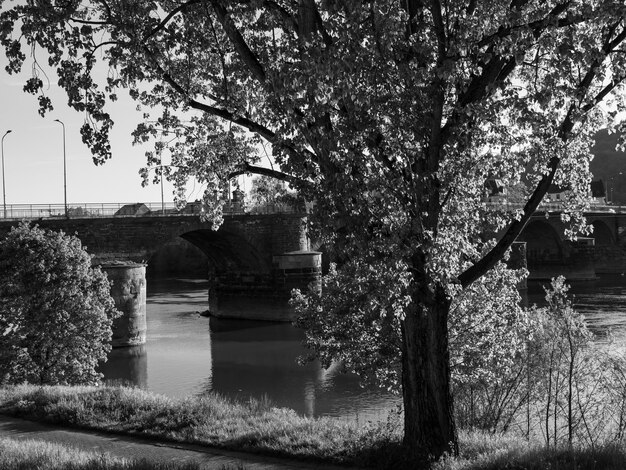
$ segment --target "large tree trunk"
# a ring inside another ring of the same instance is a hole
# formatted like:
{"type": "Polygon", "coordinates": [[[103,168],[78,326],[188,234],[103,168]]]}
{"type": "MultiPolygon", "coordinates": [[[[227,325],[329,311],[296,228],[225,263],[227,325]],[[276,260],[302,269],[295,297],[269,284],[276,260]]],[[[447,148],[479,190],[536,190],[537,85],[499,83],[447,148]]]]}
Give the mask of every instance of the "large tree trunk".
{"type": "Polygon", "coordinates": [[[448,344],[448,318],[450,305],[442,286],[432,287],[423,282],[413,293],[413,306],[407,313],[402,325],[402,377],[404,412],[404,445],[423,458],[438,458],[444,453],[458,453],[457,436],[453,413],[453,405],[450,383],[450,366],[448,344]]]}

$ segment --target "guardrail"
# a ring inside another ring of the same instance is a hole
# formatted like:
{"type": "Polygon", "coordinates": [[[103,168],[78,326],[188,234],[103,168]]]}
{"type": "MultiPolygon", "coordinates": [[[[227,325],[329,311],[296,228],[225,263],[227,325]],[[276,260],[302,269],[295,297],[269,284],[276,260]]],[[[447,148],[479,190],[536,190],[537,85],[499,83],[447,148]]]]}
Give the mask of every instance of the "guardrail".
{"type": "MultiPolygon", "coordinates": [[[[151,217],[195,215],[200,215],[202,211],[201,203],[196,202],[190,203],[178,210],[173,202],[148,202],[146,203],[76,203],[68,204],[68,212],[67,217],[72,219],[85,218],[124,217],[151,217]]],[[[10,220],[56,218],[66,218],[64,204],[11,204],[6,206],[6,213],[3,206],[0,206],[0,220],[5,219],[10,220]]],[[[254,214],[303,213],[307,209],[286,204],[271,204],[248,208],[238,202],[231,201],[225,204],[223,211],[225,215],[254,214]]],[[[485,202],[485,206],[490,209],[512,212],[523,208],[525,204],[519,203],[485,202]]],[[[586,212],[624,213],[626,208],[620,205],[592,205],[586,212]]],[[[563,205],[559,203],[541,203],[537,211],[558,212],[563,210],[563,205]]]]}
{"type": "MultiPolygon", "coordinates": [[[[6,208],[0,205],[0,219],[11,220],[54,218],[62,219],[67,218],[75,219],[84,218],[127,217],[170,217],[175,216],[198,215],[202,213],[201,203],[190,203],[181,209],[177,209],[174,203],[149,202],[147,203],[72,203],[67,205],[67,217],[64,204],[7,204],[6,208]]],[[[225,204],[223,209],[224,215],[253,214],[298,213],[303,211],[295,207],[283,204],[279,205],[269,205],[247,209],[242,203],[232,201],[225,204]]]]}
{"type": "MultiPolygon", "coordinates": [[[[525,208],[523,203],[495,202],[485,202],[486,207],[490,209],[511,212],[525,208]]],[[[585,212],[587,213],[594,212],[620,213],[624,212],[624,206],[618,205],[593,204],[585,212]]],[[[539,212],[563,212],[563,204],[556,202],[557,203],[550,202],[548,203],[541,203],[536,210],[539,212]]]]}

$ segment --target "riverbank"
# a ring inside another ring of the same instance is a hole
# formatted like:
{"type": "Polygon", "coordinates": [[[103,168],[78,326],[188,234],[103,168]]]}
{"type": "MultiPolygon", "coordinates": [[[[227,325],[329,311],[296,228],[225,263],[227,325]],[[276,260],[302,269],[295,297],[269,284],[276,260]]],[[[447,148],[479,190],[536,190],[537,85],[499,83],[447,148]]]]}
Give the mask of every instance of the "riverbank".
{"type": "MultiPolygon", "coordinates": [[[[125,459],[109,455],[105,453],[98,453],[81,451],[69,446],[38,440],[21,441],[8,438],[0,438],[0,467],[4,470],[21,470],[29,468],[36,469],[52,469],[59,470],[63,469],[116,470],[201,470],[197,464],[183,463],[185,464],[149,462],[145,460],[125,459]]],[[[231,469],[237,470],[236,466],[231,469]]]]}
{"type": "MultiPolygon", "coordinates": [[[[93,429],[148,438],[157,441],[188,443],[306,461],[359,467],[382,468],[401,468],[407,464],[400,451],[401,426],[399,420],[391,418],[385,423],[357,423],[328,418],[313,419],[302,417],[290,410],[275,408],[269,404],[260,402],[237,403],[215,395],[177,400],[135,389],[119,387],[52,387],[19,386],[0,388],[0,414],[76,428],[93,429]]],[[[461,456],[434,463],[433,470],[496,470],[512,468],[534,470],[555,469],[606,470],[626,468],[626,449],[623,445],[609,444],[592,449],[582,448],[549,450],[513,435],[497,436],[474,433],[461,433],[461,456]]]]}
{"type": "Polygon", "coordinates": [[[263,456],[256,454],[231,451],[198,445],[158,441],[151,439],[90,430],[78,430],[65,427],[0,415],[0,469],[5,470],[29,470],[33,469],[46,470],[137,470],[336,470],[348,469],[344,467],[323,465],[288,459],[263,456]],[[22,466],[17,466],[20,461],[22,466]]]}
{"type": "Polygon", "coordinates": [[[43,387],[24,385],[20,386],[0,388],[0,414],[82,429],[92,429],[146,437],[165,441],[190,443],[273,456],[353,466],[383,466],[398,446],[400,436],[398,423],[391,420],[384,423],[358,423],[332,418],[305,418],[288,409],[272,407],[269,403],[251,400],[242,404],[213,394],[197,398],[173,399],[134,388],[114,387],[43,387]]]}

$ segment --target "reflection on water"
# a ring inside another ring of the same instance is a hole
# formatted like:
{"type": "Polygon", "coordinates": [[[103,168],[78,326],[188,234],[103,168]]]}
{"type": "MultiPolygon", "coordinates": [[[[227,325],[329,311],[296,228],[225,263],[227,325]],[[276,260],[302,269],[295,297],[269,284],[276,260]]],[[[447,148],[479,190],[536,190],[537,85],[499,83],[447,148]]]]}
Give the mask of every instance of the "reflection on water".
{"type": "Polygon", "coordinates": [[[106,379],[109,383],[129,384],[144,388],[148,388],[148,383],[147,354],[145,345],[140,346],[117,348],[113,349],[109,355],[106,363],[100,367],[100,371],[105,375],[106,379]]]}
{"type": "Polygon", "coordinates": [[[292,408],[300,413],[312,416],[338,416],[362,420],[385,419],[389,410],[399,403],[398,398],[376,388],[360,388],[357,377],[341,373],[338,366],[325,370],[315,363],[298,366],[296,358],[305,352],[302,346],[303,333],[288,324],[267,322],[207,318],[198,314],[208,309],[206,281],[193,279],[159,280],[148,281],[147,312],[147,343],[142,347],[114,349],[102,370],[107,380],[125,381],[158,393],[176,397],[215,391],[223,395],[244,399],[252,397],[260,399],[268,398],[273,404],[292,408]]]}
{"type": "MultiPolygon", "coordinates": [[[[107,380],[128,383],[173,397],[199,394],[214,391],[227,396],[245,399],[252,397],[259,399],[269,398],[274,405],[293,408],[297,412],[311,416],[329,415],[362,420],[385,419],[389,410],[394,409],[401,399],[375,388],[360,388],[356,376],[342,374],[338,365],[324,371],[318,364],[297,365],[296,359],[305,352],[301,345],[303,334],[289,324],[208,318],[198,314],[208,309],[206,281],[194,279],[149,280],[147,304],[147,344],[138,347],[114,349],[102,370],[107,380]]],[[[617,341],[626,344],[626,277],[610,277],[591,282],[574,283],[570,290],[576,308],[585,315],[593,331],[599,334],[611,329],[617,341]]],[[[544,293],[539,283],[528,283],[528,304],[544,304],[544,293]]]]}

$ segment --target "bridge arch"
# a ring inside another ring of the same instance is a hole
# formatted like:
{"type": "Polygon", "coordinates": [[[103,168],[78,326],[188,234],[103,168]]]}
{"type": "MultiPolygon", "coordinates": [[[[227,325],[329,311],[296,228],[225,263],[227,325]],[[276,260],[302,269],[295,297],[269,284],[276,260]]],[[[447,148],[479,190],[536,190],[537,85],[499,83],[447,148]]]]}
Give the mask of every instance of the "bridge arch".
{"type": "MultiPolygon", "coordinates": [[[[292,320],[292,312],[288,304],[292,288],[307,289],[311,284],[319,285],[320,269],[320,253],[310,251],[307,217],[304,213],[277,213],[273,214],[237,214],[226,216],[219,230],[213,231],[210,224],[202,221],[197,215],[178,214],[151,216],[123,216],[68,219],[52,218],[38,222],[44,227],[76,234],[93,258],[93,264],[104,264],[115,261],[147,262],[161,248],[179,237],[198,247],[207,257],[212,269],[205,271],[209,280],[209,299],[211,313],[225,317],[282,320],[292,320]]],[[[10,220],[0,224],[0,231],[8,231],[17,221],[10,220]]]]}
{"type": "Polygon", "coordinates": [[[564,259],[564,247],[560,236],[556,229],[548,222],[544,220],[532,220],[524,229],[519,238],[520,241],[526,242],[526,247],[527,259],[529,266],[545,263],[561,263],[564,259]]]}
{"type": "Polygon", "coordinates": [[[593,227],[593,231],[591,235],[595,240],[595,245],[600,246],[614,245],[614,239],[612,231],[609,227],[604,221],[600,220],[594,220],[591,224],[593,227]]]}
{"type": "Polygon", "coordinates": [[[263,243],[264,237],[257,238],[241,229],[239,225],[229,226],[223,226],[217,231],[211,229],[209,225],[201,222],[196,223],[187,221],[178,225],[169,225],[166,230],[158,231],[146,247],[145,257],[148,265],[147,273],[151,273],[151,263],[155,264],[156,271],[167,270],[167,262],[177,265],[191,262],[195,268],[195,272],[210,277],[231,277],[236,273],[236,277],[252,275],[266,277],[270,276],[272,265],[272,253],[263,243]],[[163,261],[162,256],[168,259],[163,261]]]}
{"type": "Polygon", "coordinates": [[[206,254],[196,246],[188,241],[181,237],[176,237],[162,244],[155,250],[147,255],[146,277],[153,278],[175,276],[183,276],[206,277],[208,260],[206,254]]]}
{"type": "Polygon", "coordinates": [[[258,249],[241,234],[226,230],[215,231],[205,228],[201,228],[180,234],[179,237],[194,245],[204,253],[215,270],[220,271],[228,271],[232,270],[262,273],[269,273],[271,269],[271,260],[266,256],[262,256],[258,249]]]}

